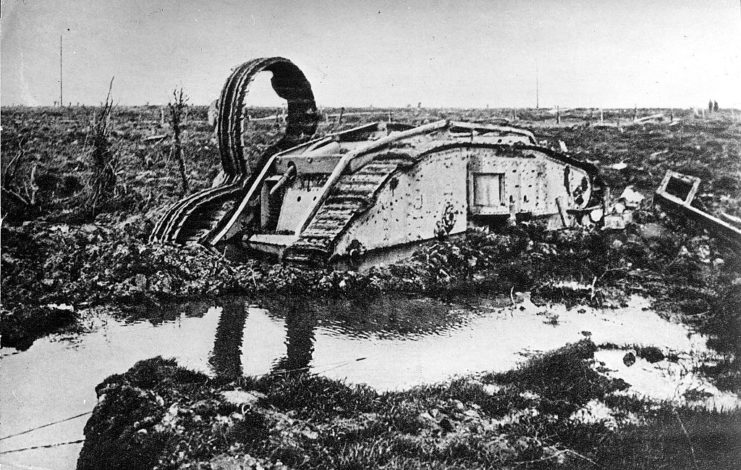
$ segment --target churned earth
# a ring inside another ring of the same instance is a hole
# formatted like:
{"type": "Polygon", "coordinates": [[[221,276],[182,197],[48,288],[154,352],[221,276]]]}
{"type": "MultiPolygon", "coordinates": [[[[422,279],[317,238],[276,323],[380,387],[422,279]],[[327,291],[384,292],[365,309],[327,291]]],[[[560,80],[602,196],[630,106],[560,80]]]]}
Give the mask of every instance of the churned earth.
{"type": "MultiPolygon", "coordinates": [[[[519,126],[534,125],[537,137],[557,148],[562,140],[574,156],[596,163],[612,189],[613,201],[628,184],[647,197],[623,231],[575,228],[549,232],[535,222],[496,231],[473,231],[463,237],[426,244],[408,260],[358,273],[301,269],[255,260],[230,261],[200,249],[147,244],[147,235],[164,208],[181,197],[176,162],[169,154],[168,128],[160,121],[158,107],[120,108],[114,115],[111,139],[116,157],[117,188],[104,205],[92,208],[83,205],[90,176],[87,126],[93,109],[3,108],[2,149],[3,185],[1,345],[26,350],[35,339],[54,331],[76,331],[81,313],[98,306],[116,315],[156,311],[159,304],[237,294],[259,297],[268,294],[362,297],[385,294],[437,296],[531,292],[532,301],[608,307],[624,305],[633,293],[653,298],[651,308],[708,335],[708,344],[724,358],[702,370],[719,388],[736,393],[740,390],[738,355],[741,350],[741,264],[734,248],[712,237],[700,226],[653,204],[651,196],[668,168],[704,179],[695,204],[706,210],[741,216],[741,124],[726,114],[702,121],[674,109],[675,122],[615,127],[590,126],[586,110],[563,116],[558,126],[542,111],[520,112],[519,126]]],[[[625,385],[595,370],[594,345],[587,340],[532,361],[516,371],[387,394],[307,375],[273,376],[232,381],[209,379],[160,358],[142,362],[122,376],[113,376],[98,388],[103,398],[90,422],[80,468],[88,468],[114,446],[145,449],[130,457],[143,465],[233,468],[277,465],[320,467],[323,460],[343,469],[385,465],[390,468],[512,466],[624,467],[652,468],[668,460],[678,467],[731,468],[738,436],[739,412],[718,412],[651,403],[615,393],[625,385]],[[599,423],[575,423],[567,418],[585,408],[610,409],[621,430],[599,423]],[[187,435],[188,448],[178,448],[172,435],[187,435]]],[[[194,107],[185,126],[184,154],[191,191],[206,188],[218,170],[216,150],[203,108],[194,107]]],[[[494,110],[393,110],[395,120],[417,123],[441,118],[490,120],[510,113],[494,110]]],[[[378,116],[347,117],[347,126],[388,117],[388,110],[378,110],[378,116]]],[[[627,112],[614,111],[604,117],[628,122],[627,112]]],[[[274,131],[280,124],[266,123],[261,136],[274,131]]],[[[333,126],[323,121],[319,133],[333,126]]]]}
{"type": "Polygon", "coordinates": [[[308,374],[271,374],[260,378],[216,379],[178,367],[174,361],[156,358],[140,362],[124,374],[111,376],[96,388],[100,401],[85,428],[86,440],[78,461],[78,469],[115,468],[499,468],[661,468],[735,468],[741,456],[740,410],[722,412],[655,402],[620,393],[630,387],[623,381],[602,375],[595,357],[596,345],[587,339],[537,357],[510,372],[472,376],[401,392],[379,393],[367,386],[352,385],[308,374]]]}

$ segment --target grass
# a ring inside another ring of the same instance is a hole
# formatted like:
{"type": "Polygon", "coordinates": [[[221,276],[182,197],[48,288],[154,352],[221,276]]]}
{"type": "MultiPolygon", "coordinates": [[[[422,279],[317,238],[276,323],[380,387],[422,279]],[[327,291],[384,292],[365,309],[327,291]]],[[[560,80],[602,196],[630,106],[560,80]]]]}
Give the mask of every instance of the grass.
{"type": "MultiPolygon", "coordinates": [[[[2,146],[3,190],[20,194],[22,198],[2,197],[2,334],[6,342],[9,325],[20,332],[18,345],[28,346],[33,338],[74,320],[74,316],[46,318],[42,307],[48,303],[152,306],[146,314],[156,318],[159,301],[240,293],[306,293],[346,298],[388,292],[433,295],[470,295],[475,291],[533,290],[533,299],[610,306],[632,293],[653,296],[660,311],[677,313],[711,337],[711,345],[729,357],[712,370],[718,386],[739,391],[739,335],[741,331],[740,258],[696,225],[647,206],[635,213],[636,224],[619,233],[572,230],[549,233],[532,224],[496,234],[472,233],[461,241],[442,241],[425,248],[410,261],[364,274],[301,270],[251,261],[236,265],[206,256],[197,250],[148,246],[144,240],[161,211],[180,198],[182,173],[161,140],[146,138],[170,132],[160,120],[160,107],[118,107],[107,136],[116,153],[116,181],[121,195],[87,213],[78,206],[95,171],[84,158],[93,141],[87,124],[98,108],[3,108],[2,146]],[[649,237],[641,228],[656,223],[665,229],[662,237],[649,237]],[[595,289],[565,288],[562,281],[576,281],[595,289]],[[33,211],[22,203],[33,194],[33,211]]],[[[739,461],[738,448],[726,443],[738,442],[739,412],[723,413],[659,406],[611,394],[625,385],[602,377],[590,368],[592,344],[585,342],[539,358],[520,369],[501,375],[464,379],[389,395],[316,377],[292,375],[216,383],[203,376],[178,371],[174,363],[153,363],[133,375],[113,378],[108,385],[111,394],[141,390],[102,414],[98,425],[119,424],[125,453],[138,449],[142,458],[161,460],[164,468],[207,461],[213,457],[252,459],[269,467],[279,460],[292,466],[308,468],[465,468],[513,466],[519,468],[581,467],[634,468],[732,468],[739,461]],[[593,400],[604,401],[624,424],[615,432],[603,423],[576,423],[568,416],[593,400]],[[224,402],[218,391],[234,388],[262,390],[268,397],[248,411],[224,402]],[[182,431],[156,420],[174,406],[184,409],[169,421],[182,424],[182,431]],[[629,424],[630,413],[641,415],[644,424],[629,424]],[[133,403],[148,416],[132,414],[133,403]]],[[[576,157],[597,161],[614,193],[631,184],[648,197],[668,168],[703,178],[697,199],[699,207],[741,216],[741,125],[725,115],[709,120],[695,120],[675,109],[679,125],[651,124],[620,129],[584,126],[589,109],[564,112],[559,127],[544,110],[518,110],[518,116],[552,147],[563,139],[576,157]],[[608,168],[619,161],[628,164],[624,171],[608,168]]],[[[207,188],[219,170],[217,151],[204,107],[192,106],[181,130],[185,174],[191,191],[207,188]]],[[[417,124],[442,118],[488,121],[511,115],[511,110],[375,109],[362,117],[347,109],[342,125],[345,129],[392,115],[394,120],[417,124]]],[[[275,122],[251,122],[256,137],[249,145],[260,150],[277,131],[275,122]]],[[[633,109],[606,111],[605,120],[628,122],[633,109]]],[[[327,119],[320,124],[319,135],[336,125],[327,119]]],[[[273,115],[276,110],[254,110],[252,116],[273,115]]],[[[100,458],[120,454],[100,451],[100,458]]],[[[657,110],[638,110],[644,116],[657,110]]]]}
{"type": "Polygon", "coordinates": [[[738,411],[726,413],[714,411],[685,409],[676,411],[669,407],[664,407],[652,414],[652,419],[644,426],[630,426],[617,433],[608,436],[598,448],[596,458],[606,468],[676,468],[727,469],[736,468],[741,460],[741,415],[738,411]]]}
{"type": "MultiPolygon", "coordinates": [[[[741,411],[723,412],[673,407],[613,393],[626,388],[626,383],[599,375],[592,367],[595,344],[585,340],[532,359],[513,372],[462,378],[400,392],[379,394],[372,390],[302,373],[215,381],[179,368],[174,362],[157,359],[140,362],[124,375],[111,377],[97,389],[107,397],[97,408],[90,423],[106,423],[107,429],[130,429],[132,420],[139,420],[139,429],[159,429],[164,443],[157,456],[160,468],[195,467],[216,457],[233,463],[243,461],[247,455],[269,468],[278,461],[292,468],[556,468],[733,468],[741,454],[741,411]],[[147,425],[121,408],[112,413],[107,404],[132,390],[141,390],[137,396],[162,397],[147,425]],[[618,425],[617,429],[603,421],[586,422],[572,419],[574,412],[595,401],[606,403],[618,425]],[[254,406],[242,407],[227,404],[219,393],[225,390],[245,390],[265,394],[254,406]],[[174,406],[179,410],[168,431],[159,416],[174,406]]],[[[90,424],[86,429],[88,451],[96,450],[100,439],[106,442],[127,436],[126,431],[97,433],[101,425],[90,424]]]]}

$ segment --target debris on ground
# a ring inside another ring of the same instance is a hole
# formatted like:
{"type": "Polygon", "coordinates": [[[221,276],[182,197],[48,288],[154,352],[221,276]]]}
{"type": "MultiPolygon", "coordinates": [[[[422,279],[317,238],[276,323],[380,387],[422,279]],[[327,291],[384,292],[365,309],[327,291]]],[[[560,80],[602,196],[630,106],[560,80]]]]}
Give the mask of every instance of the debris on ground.
{"type": "Polygon", "coordinates": [[[603,220],[602,226],[606,230],[624,230],[628,224],[633,223],[633,213],[643,205],[645,198],[640,192],[636,191],[632,185],[628,185],[623,191],[616,201],[607,201],[607,212],[603,220]]]}
{"type": "Polygon", "coordinates": [[[641,204],[645,198],[640,192],[636,191],[634,187],[631,185],[626,187],[618,199],[618,202],[624,205],[625,209],[637,209],[641,204]]]}
{"type": "MultiPolygon", "coordinates": [[[[677,209],[687,216],[695,220],[712,232],[734,244],[741,250],[741,228],[736,227],[692,205],[700,185],[700,178],[684,175],[668,170],[663,180],[656,192],[657,196],[662,204],[667,204],[673,209],[677,209]]],[[[732,217],[726,214],[726,218],[732,217]]]]}
{"type": "MultiPolygon", "coordinates": [[[[3,196],[10,190],[22,197],[2,197],[2,345],[26,349],[39,336],[75,326],[84,310],[97,305],[123,312],[191,299],[231,294],[297,293],[347,297],[389,292],[444,296],[457,293],[501,294],[537,305],[552,302],[610,308],[634,293],[653,298],[652,308],[686,322],[709,336],[708,344],[727,358],[702,368],[722,389],[741,391],[741,260],[702,225],[646,202],[609,214],[621,230],[568,227],[551,233],[528,220],[499,232],[480,229],[457,239],[437,240],[421,248],[410,259],[364,272],[297,269],[256,260],[230,261],[195,247],[152,246],[145,243],[155,220],[180,196],[175,163],[156,137],[166,133],[157,107],[117,108],[110,137],[117,152],[117,192],[92,215],[79,209],[88,177],[86,131],[93,108],[3,108],[2,136],[3,196]],[[532,298],[517,294],[532,290],[532,298]]],[[[105,459],[122,452],[117,464],[162,462],[164,468],[310,467],[330,455],[336,467],[448,467],[460,462],[478,462],[478,466],[556,466],[594,468],[592,460],[607,468],[644,466],[686,468],[695,463],[686,443],[689,435],[700,466],[731,469],[738,461],[737,435],[718,434],[717,429],[739,429],[739,413],[716,413],[637,402],[632,398],[601,393],[616,383],[582,369],[583,363],[565,362],[545,359],[521,373],[456,381],[387,396],[307,375],[242,379],[224,384],[169,364],[141,363],[122,376],[111,377],[99,390],[100,405],[89,425],[86,457],[105,459]],[[647,418],[640,426],[631,424],[631,412],[647,418]],[[556,377],[573,370],[563,383],[556,377]],[[616,432],[605,408],[618,424],[616,432]],[[619,416],[627,417],[621,432],[619,416]]],[[[606,185],[651,195],[667,169],[702,179],[704,191],[697,193],[692,207],[732,221],[741,218],[741,129],[736,119],[700,120],[683,111],[671,124],[650,122],[627,127],[624,109],[605,112],[610,124],[587,126],[576,109],[563,114],[563,126],[548,125],[542,112],[530,110],[518,114],[553,146],[562,140],[577,159],[587,156],[603,168],[606,185]]],[[[207,122],[205,108],[193,107],[183,151],[193,191],[207,188],[215,176],[213,129],[207,122]]],[[[497,110],[448,110],[393,117],[418,125],[440,119],[491,121],[497,110]]],[[[276,112],[267,108],[252,121],[259,138],[248,145],[264,149],[274,122],[258,120],[276,112]]],[[[385,118],[387,110],[361,116],[347,115],[346,128],[385,118]]],[[[634,346],[636,363],[654,361],[659,355],[634,346]]],[[[579,361],[593,361],[584,345],[579,361]]],[[[335,124],[321,121],[320,134],[335,124]]]]}

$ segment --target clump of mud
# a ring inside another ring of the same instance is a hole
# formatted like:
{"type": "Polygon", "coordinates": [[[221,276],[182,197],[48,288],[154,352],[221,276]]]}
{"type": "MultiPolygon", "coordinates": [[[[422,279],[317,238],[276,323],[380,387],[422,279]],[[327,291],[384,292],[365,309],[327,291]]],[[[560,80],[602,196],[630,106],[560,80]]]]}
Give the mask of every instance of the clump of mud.
{"type": "Polygon", "coordinates": [[[156,358],[140,362],[123,375],[113,375],[96,388],[100,399],[85,429],[86,440],[77,469],[120,468],[222,468],[226,467],[267,468],[474,468],[528,465],[545,467],[590,468],[596,465],[608,468],[650,468],[669,462],[676,468],[690,468],[695,458],[705,468],[730,468],[738,456],[734,446],[719,449],[715,442],[730,443],[739,438],[739,412],[721,413],[685,408],[676,408],[620,394],[628,385],[595,372],[595,345],[587,339],[533,359],[512,372],[460,378],[445,383],[380,394],[365,386],[354,386],[304,373],[267,375],[260,378],[214,379],[179,368],[173,361],[156,358]],[[687,446],[687,437],[695,444],[693,455],[687,446]]]}
{"type": "MultiPolygon", "coordinates": [[[[534,301],[585,303],[598,307],[622,305],[630,293],[654,297],[660,310],[682,312],[699,320],[713,317],[717,332],[740,332],[738,290],[741,268],[733,253],[698,231],[660,229],[661,237],[646,228],[657,222],[636,223],[619,233],[582,228],[548,232],[536,222],[498,232],[472,231],[461,239],[437,241],[419,249],[410,259],[364,272],[312,270],[252,260],[237,262],[227,261],[197,247],[178,247],[148,244],[145,239],[151,226],[145,216],[132,216],[118,222],[101,216],[95,222],[79,226],[39,221],[3,228],[2,286],[3,290],[2,333],[5,346],[25,346],[36,337],[75,319],[70,313],[43,316],[49,304],[68,304],[77,309],[98,305],[114,305],[121,309],[157,306],[162,302],[236,294],[251,295],[267,293],[304,294],[354,297],[389,292],[440,296],[481,292],[496,294],[532,290],[534,301]]],[[[666,226],[672,222],[656,209],[644,208],[635,217],[649,222],[664,217],[666,226]]]]}

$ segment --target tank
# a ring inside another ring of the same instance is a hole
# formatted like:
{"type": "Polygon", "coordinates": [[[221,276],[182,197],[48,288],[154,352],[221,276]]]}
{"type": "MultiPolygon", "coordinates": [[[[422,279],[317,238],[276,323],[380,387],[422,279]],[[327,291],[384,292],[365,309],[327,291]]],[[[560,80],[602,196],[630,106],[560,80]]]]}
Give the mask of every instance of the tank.
{"type": "Polygon", "coordinates": [[[455,236],[477,227],[491,228],[526,219],[545,219],[550,227],[600,223],[604,209],[604,186],[594,166],[540,145],[531,131],[510,126],[442,120],[414,127],[400,123],[378,122],[312,139],[319,118],[311,89],[302,72],[286,58],[252,60],[234,70],[220,95],[216,130],[223,170],[212,188],[184,199],[168,210],[152,232],[151,241],[200,244],[210,248],[228,244],[286,262],[306,266],[330,266],[353,267],[376,264],[408,254],[423,242],[455,236]],[[288,103],[285,136],[258,155],[245,158],[243,100],[253,75],[264,70],[273,71],[273,87],[288,103]]]}

